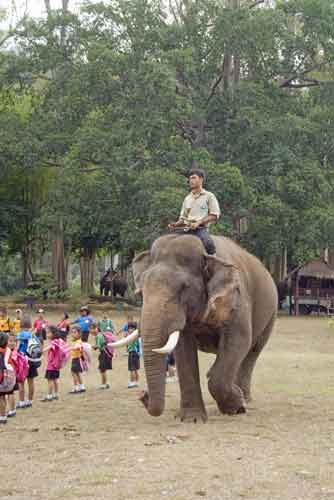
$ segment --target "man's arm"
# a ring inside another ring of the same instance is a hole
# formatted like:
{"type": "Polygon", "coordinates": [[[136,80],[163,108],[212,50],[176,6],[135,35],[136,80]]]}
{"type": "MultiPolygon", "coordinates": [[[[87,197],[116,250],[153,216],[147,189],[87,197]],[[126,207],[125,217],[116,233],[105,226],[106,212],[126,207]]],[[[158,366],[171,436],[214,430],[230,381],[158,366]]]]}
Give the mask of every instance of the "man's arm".
{"type": "Polygon", "coordinates": [[[170,223],[168,226],[169,229],[174,229],[176,228],[184,225],[184,220],[186,217],[186,198],[183,202],[181,210],[179,219],[178,221],[174,223],[170,223]]]}
{"type": "Polygon", "coordinates": [[[191,223],[190,227],[195,230],[201,226],[205,226],[210,223],[213,222],[215,222],[218,218],[218,216],[214,214],[209,214],[209,215],[198,221],[193,223],[191,223]]]}

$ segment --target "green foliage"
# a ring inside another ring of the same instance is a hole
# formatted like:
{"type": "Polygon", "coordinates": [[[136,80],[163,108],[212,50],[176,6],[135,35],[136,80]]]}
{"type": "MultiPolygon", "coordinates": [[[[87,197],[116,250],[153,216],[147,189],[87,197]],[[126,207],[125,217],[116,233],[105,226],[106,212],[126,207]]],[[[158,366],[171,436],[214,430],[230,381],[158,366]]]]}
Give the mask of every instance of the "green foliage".
{"type": "Polygon", "coordinates": [[[79,258],[84,247],[121,251],[128,256],[145,247],[166,230],[167,223],[177,218],[187,187],[185,175],[195,158],[207,172],[207,188],[216,193],[222,208],[222,218],[212,231],[235,237],[264,260],[287,248],[291,267],[317,254],[322,247],[333,245],[334,101],[333,69],[334,55],[334,12],[331,0],[291,0],[277,3],[273,8],[250,8],[245,1],[240,8],[227,8],[218,0],[169,2],[138,0],[114,0],[107,3],[86,2],[80,15],[54,10],[46,19],[28,19],[15,34],[15,52],[0,46],[0,173],[0,237],[12,253],[21,252],[26,263],[51,248],[54,229],[62,221],[66,250],[79,258]],[[247,231],[239,235],[240,220],[247,220],[247,231]]]}

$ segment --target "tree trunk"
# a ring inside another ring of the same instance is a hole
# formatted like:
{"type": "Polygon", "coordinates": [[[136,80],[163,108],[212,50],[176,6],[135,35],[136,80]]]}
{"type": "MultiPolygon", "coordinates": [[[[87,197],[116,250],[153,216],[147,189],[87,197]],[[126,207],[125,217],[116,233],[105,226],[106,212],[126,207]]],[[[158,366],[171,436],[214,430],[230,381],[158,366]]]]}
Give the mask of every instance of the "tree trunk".
{"type": "Polygon", "coordinates": [[[81,284],[81,291],[83,295],[88,295],[94,292],[95,263],[96,257],[96,249],[92,248],[84,247],[82,250],[82,254],[80,260],[81,284]]]}
{"type": "Polygon", "coordinates": [[[33,279],[32,264],[33,257],[32,252],[32,246],[30,242],[29,244],[27,244],[23,252],[22,258],[23,262],[23,281],[25,285],[26,286],[33,279]]]}
{"type": "Polygon", "coordinates": [[[287,274],[287,251],[286,246],[283,250],[281,255],[275,256],[270,258],[269,261],[269,269],[276,283],[280,283],[281,282],[286,278],[287,274]]]}
{"type": "MultiPolygon", "coordinates": [[[[223,69],[223,83],[224,91],[228,91],[232,86],[233,83],[235,85],[239,83],[240,75],[240,57],[236,55],[231,53],[228,47],[226,47],[224,52],[223,69]]],[[[240,8],[240,0],[226,0],[226,7],[230,9],[236,9],[240,8]]]]}
{"type": "Polygon", "coordinates": [[[50,14],[51,10],[51,0],[44,0],[45,7],[48,15],[50,14]]]}
{"type": "Polygon", "coordinates": [[[63,291],[68,288],[66,268],[65,257],[64,242],[64,238],[63,221],[64,220],[60,219],[55,229],[54,234],[54,238],[52,246],[52,269],[54,278],[57,284],[58,291],[63,291]]]}

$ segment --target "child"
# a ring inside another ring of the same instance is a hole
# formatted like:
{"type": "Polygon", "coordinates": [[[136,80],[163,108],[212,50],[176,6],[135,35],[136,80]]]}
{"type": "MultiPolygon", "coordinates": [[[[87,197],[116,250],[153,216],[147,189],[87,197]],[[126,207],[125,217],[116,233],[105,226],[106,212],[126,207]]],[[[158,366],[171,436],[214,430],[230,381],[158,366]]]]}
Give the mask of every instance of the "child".
{"type": "Polygon", "coordinates": [[[82,375],[83,370],[81,362],[81,358],[83,357],[83,352],[82,333],[79,326],[74,326],[71,331],[72,333],[72,338],[74,342],[71,348],[71,355],[72,359],[71,370],[73,381],[74,386],[70,393],[71,394],[75,394],[85,392],[86,390],[82,380],[82,375]]]}
{"type": "MultiPolygon", "coordinates": [[[[128,356],[128,369],[130,373],[130,380],[128,384],[128,388],[133,388],[139,386],[139,379],[140,359],[140,343],[138,338],[136,340],[128,344],[127,348],[128,356]]],[[[128,322],[128,334],[130,334],[137,329],[137,322],[128,322]]]]}
{"type": "MultiPolygon", "coordinates": [[[[25,382],[19,384],[19,400],[17,406],[18,409],[24,408],[31,407],[33,403],[35,388],[34,380],[38,375],[38,364],[33,362],[34,361],[29,360],[29,372],[27,377],[28,389],[28,400],[25,400],[25,382]]],[[[21,320],[21,330],[17,336],[18,348],[17,346],[18,351],[22,353],[26,356],[28,356],[27,352],[29,340],[33,338],[33,335],[31,331],[32,327],[31,318],[28,316],[23,316],[21,320]]]]}
{"type": "MultiPolygon", "coordinates": [[[[107,339],[103,332],[100,332],[96,324],[92,324],[90,332],[95,338],[95,345],[92,349],[99,350],[99,366],[98,368],[101,374],[101,382],[100,389],[109,389],[110,385],[107,380],[107,370],[112,370],[112,366],[113,350],[107,346],[108,342],[114,341],[116,340],[115,336],[114,338],[107,339]]],[[[108,336],[112,335],[108,331],[108,336]]]]}
{"type": "Polygon", "coordinates": [[[109,331],[114,333],[115,329],[112,320],[108,318],[108,316],[106,312],[104,312],[103,315],[103,319],[98,322],[98,327],[100,332],[105,332],[109,331]]]}
{"type": "Polygon", "coordinates": [[[15,373],[10,363],[10,355],[11,353],[8,347],[8,334],[4,332],[0,332],[0,396],[0,424],[7,424],[6,405],[6,396],[13,394],[15,383],[15,373]]]}
{"type": "Polygon", "coordinates": [[[11,322],[11,331],[16,335],[18,334],[21,329],[21,315],[22,313],[21,309],[16,309],[16,315],[15,319],[11,322]]]}
{"type": "Polygon", "coordinates": [[[1,308],[0,311],[0,332],[9,333],[10,331],[10,320],[7,314],[7,309],[5,308],[1,308]]]}
{"type": "Polygon", "coordinates": [[[132,314],[128,314],[127,317],[127,321],[123,326],[117,333],[117,335],[123,334],[126,337],[128,335],[129,331],[129,323],[135,322],[134,321],[132,314]]]}
{"type": "Polygon", "coordinates": [[[88,307],[83,305],[80,309],[80,316],[73,321],[71,325],[78,325],[80,329],[81,333],[81,340],[84,342],[88,342],[89,334],[90,327],[93,322],[93,319],[91,315],[90,317],[90,311],[88,307]]]}
{"type": "Polygon", "coordinates": [[[167,383],[176,381],[176,376],[175,361],[175,357],[173,352],[172,352],[166,356],[166,370],[167,374],[166,381],[167,383]]]}
{"type": "Polygon", "coordinates": [[[48,392],[46,396],[41,400],[44,402],[48,402],[59,399],[58,394],[59,384],[58,382],[60,375],[59,356],[57,355],[62,346],[60,345],[65,342],[59,338],[59,330],[54,326],[48,326],[47,337],[49,343],[48,347],[43,351],[47,353],[47,364],[45,376],[48,382],[48,392]]]}
{"type": "Polygon", "coordinates": [[[38,313],[39,314],[38,318],[34,321],[33,328],[34,333],[36,336],[40,341],[42,345],[46,339],[46,334],[48,325],[48,321],[45,319],[44,314],[44,310],[39,308],[38,313]]]}
{"type": "MultiPolygon", "coordinates": [[[[7,418],[11,418],[16,416],[16,408],[14,391],[18,391],[19,388],[18,383],[16,383],[14,389],[13,393],[8,395],[7,401],[8,403],[8,409],[7,418]]],[[[16,354],[17,354],[16,343],[16,336],[14,333],[10,333],[8,339],[8,348],[10,349],[12,357],[16,354]]]]}
{"type": "Polygon", "coordinates": [[[57,325],[57,327],[59,331],[60,338],[61,338],[66,341],[70,330],[70,325],[69,314],[66,312],[64,312],[63,317],[59,322],[57,325]]]}

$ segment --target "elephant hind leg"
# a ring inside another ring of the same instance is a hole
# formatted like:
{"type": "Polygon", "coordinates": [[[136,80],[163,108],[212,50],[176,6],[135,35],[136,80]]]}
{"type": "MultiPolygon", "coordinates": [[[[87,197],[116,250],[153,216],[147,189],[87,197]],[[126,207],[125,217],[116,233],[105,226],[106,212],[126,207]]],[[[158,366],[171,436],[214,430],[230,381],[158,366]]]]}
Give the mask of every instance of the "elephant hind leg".
{"type": "Polygon", "coordinates": [[[237,385],[241,388],[246,402],[251,401],[251,384],[252,376],[255,364],[262,350],[266,344],[269,338],[275,323],[276,315],[275,313],[261,334],[258,338],[256,342],[252,347],[243,361],[240,366],[236,381],[237,385]]]}

